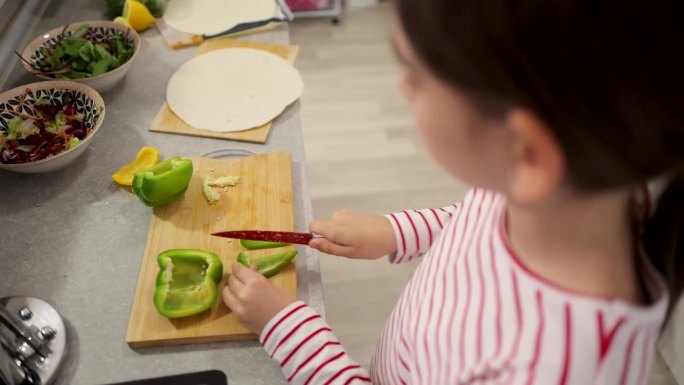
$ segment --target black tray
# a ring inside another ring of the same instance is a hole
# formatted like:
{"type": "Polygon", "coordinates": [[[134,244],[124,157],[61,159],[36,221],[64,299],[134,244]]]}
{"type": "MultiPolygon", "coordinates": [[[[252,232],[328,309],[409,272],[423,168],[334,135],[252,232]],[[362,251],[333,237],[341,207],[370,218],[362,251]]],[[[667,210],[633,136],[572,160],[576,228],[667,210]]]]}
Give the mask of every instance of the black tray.
{"type": "Polygon", "coordinates": [[[228,385],[227,377],[223,372],[216,370],[209,370],[211,371],[206,371],[184,374],[169,376],[137,380],[127,382],[113,383],[108,385],[228,385]]]}

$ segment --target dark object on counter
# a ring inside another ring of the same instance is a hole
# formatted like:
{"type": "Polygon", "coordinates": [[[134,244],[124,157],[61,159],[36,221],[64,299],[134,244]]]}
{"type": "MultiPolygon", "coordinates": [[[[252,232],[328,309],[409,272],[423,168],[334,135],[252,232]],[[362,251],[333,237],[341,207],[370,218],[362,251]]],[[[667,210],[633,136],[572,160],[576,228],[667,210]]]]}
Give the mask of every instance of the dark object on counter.
{"type": "Polygon", "coordinates": [[[11,297],[0,298],[0,384],[13,385],[50,384],[56,380],[66,355],[66,341],[67,335],[63,320],[57,311],[49,304],[36,298],[15,296],[11,297]]]}
{"type": "Polygon", "coordinates": [[[109,384],[110,385],[228,385],[228,381],[226,375],[222,372],[218,370],[206,371],[154,378],[109,384]]]}

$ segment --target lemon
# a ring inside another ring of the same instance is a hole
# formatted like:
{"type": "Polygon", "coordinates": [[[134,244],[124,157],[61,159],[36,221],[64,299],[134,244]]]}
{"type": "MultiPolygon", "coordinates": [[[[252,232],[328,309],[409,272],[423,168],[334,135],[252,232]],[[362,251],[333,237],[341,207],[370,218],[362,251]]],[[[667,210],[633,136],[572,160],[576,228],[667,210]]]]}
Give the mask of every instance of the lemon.
{"type": "Polygon", "coordinates": [[[134,174],[139,171],[146,169],[156,164],[159,158],[159,152],[155,147],[141,147],[134,161],[124,166],[112,175],[112,179],[118,184],[126,186],[131,186],[133,181],[134,174]]]}
{"type": "Polygon", "coordinates": [[[130,28],[132,28],[132,27],[124,17],[120,16],[118,17],[116,17],[113,21],[116,23],[118,23],[126,26],[130,28]]]}
{"type": "Polygon", "coordinates": [[[136,0],[126,0],[123,9],[123,17],[133,29],[139,32],[144,30],[155,23],[156,19],[150,12],[148,8],[142,3],[136,0]]]}

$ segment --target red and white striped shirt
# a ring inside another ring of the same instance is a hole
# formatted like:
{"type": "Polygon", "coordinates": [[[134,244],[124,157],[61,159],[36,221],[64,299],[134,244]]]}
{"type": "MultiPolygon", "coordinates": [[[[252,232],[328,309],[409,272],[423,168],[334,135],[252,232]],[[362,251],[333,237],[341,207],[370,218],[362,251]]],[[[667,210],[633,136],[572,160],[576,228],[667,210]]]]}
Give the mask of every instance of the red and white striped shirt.
{"type": "Polygon", "coordinates": [[[590,296],[564,289],[535,274],[522,263],[509,245],[504,225],[505,197],[495,193],[478,189],[470,191],[462,203],[442,209],[410,210],[388,216],[397,235],[398,252],[390,258],[393,263],[406,262],[424,253],[424,257],[390,316],[372,362],[370,375],[349,357],[324,320],[311,308],[300,301],[289,306],[272,319],[263,330],[260,339],[266,350],[280,365],[289,382],[296,384],[352,384],[372,382],[379,384],[510,384],[515,385],[586,384],[645,385],[648,380],[657,338],[666,312],[668,296],[662,279],[645,259],[641,262],[643,279],[651,300],[648,306],[638,306],[622,301],[590,296]]]}

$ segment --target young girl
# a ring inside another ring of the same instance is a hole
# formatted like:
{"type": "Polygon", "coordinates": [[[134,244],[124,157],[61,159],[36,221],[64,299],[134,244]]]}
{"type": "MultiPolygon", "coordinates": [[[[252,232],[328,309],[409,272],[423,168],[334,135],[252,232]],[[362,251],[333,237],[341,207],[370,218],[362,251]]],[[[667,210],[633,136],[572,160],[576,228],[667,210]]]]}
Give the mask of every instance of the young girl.
{"type": "Polygon", "coordinates": [[[645,385],[648,380],[656,342],[670,305],[681,291],[683,260],[679,227],[683,216],[684,118],[682,111],[684,29],[677,1],[609,3],[605,1],[397,0],[393,44],[403,66],[400,84],[417,118],[417,124],[429,150],[450,175],[476,186],[460,204],[440,209],[410,210],[382,217],[341,210],[328,221],[313,221],[309,229],[324,236],[309,245],[329,254],[370,259],[389,254],[391,263],[400,263],[424,256],[388,321],[368,374],[348,356],[324,320],[311,309],[251,270],[235,264],[222,298],[241,320],[255,333],[291,383],[302,384],[587,384],[645,385]],[[646,194],[646,183],[657,178],[667,188],[653,211],[654,194],[646,194]]]}

